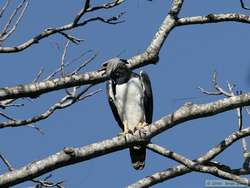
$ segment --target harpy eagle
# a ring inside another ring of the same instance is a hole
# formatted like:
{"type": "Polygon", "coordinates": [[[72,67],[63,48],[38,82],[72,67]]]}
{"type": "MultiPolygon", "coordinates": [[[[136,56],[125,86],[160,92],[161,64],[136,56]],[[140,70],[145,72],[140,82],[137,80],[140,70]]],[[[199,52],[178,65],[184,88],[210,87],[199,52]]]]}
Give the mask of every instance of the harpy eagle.
{"type": "MultiPolygon", "coordinates": [[[[148,124],[152,124],[153,106],[153,99],[151,85],[150,80],[148,76],[145,72],[141,71],[139,75],[131,71],[126,65],[127,64],[126,60],[121,59],[117,58],[113,58],[106,62],[106,75],[110,78],[107,82],[107,93],[110,106],[114,116],[118,124],[123,131],[123,134],[132,133],[148,124]]],[[[146,149],[146,145],[137,145],[129,148],[131,160],[133,165],[134,169],[139,170],[143,169],[145,165],[146,149]]]]}

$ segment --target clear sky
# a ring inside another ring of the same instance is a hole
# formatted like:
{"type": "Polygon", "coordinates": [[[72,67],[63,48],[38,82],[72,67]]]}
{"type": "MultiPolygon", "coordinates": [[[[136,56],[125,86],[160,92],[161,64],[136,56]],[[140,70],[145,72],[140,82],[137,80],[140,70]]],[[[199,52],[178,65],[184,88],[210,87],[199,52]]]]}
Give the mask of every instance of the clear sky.
{"type": "MultiPolygon", "coordinates": [[[[174,111],[185,102],[205,103],[222,97],[205,96],[196,87],[201,86],[209,90],[213,90],[211,80],[213,71],[216,70],[218,74],[218,79],[222,86],[226,86],[226,81],[230,81],[238,86],[236,88],[245,92],[249,90],[249,63],[250,25],[238,23],[226,23],[186,26],[175,28],[171,33],[161,50],[159,64],[144,67],[151,79],[154,95],[154,121],[174,111]]],[[[47,156],[61,150],[66,146],[79,147],[116,136],[121,131],[115,121],[107,102],[104,83],[97,85],[94,89],[103,89],[103,91],[94,96],[63,110],[59,110],[48,119],[34,124],[43,130],[44,135],[29,127],[9,128],[0,130],[0,152],[4,154],[16,169],[32,161],[42,159],[47,156]]],[[[98,53],[98,58],[83,71],[89,71],[97,69],[105,60],[117,56],[128,58],[143,51],[148,45],[168,11],[170,6],[170,1],[155,0],[151,2],[144,0],[134,0],[126,3],[112,10],[100,11],[99,14],[107,17],[125,11],[124,23],[116,25],[109,25],[97,22],[75,30],[69,33],[86,40],[80,45],[71,44],[65,61],[70,61],[84,52],[91,50],[98,53]]],[[[75,188],[82,187],[124,187],[144,177],[177,164],[172,161],[149,151],[147,152],[146,166],[143,171],[136,171],[131,167],[128,149],[53,171],[51,180],[59,181],[64,180],[65,187],[75,188]]],[[[173,128],[154,138],[153,142],[193,159],[198,157],[217,144],[233,131],[237,130],[237,118],[235,110],[216,116],[187,122],[173,128]]],[[[0,87],[10,86],[32,82],[39,70],[43,67],[45,71],[43,78],[59,67],[65,38],[56,35],[46,39],[22,52],[15,54],[1,54],[0,87]]],[[[20,43],[39,33],[45,28],[59,26],[69,23],[80,9],[83,1],[79,0],[70,1],[52,0],[45,0],[41,1],[32,1],[17,31],[5,45],[12,46],[20,43]]],[[[222,0],[218,1],[203,0],[203,1],[189,0],[184,3],[180,16],[206,15],[210,13],[241,12],[249,15],[249,11],[242,10],[239,1],[222,0]]],[[[24,107],[12,108],[7,111],[10,116],[22,119],[27,118],[45,111],[51,105],[60,99],[64,95],[64,91],[59,91],[44,95],[33,102],[26,100],[19,100],[18,103],[25,103],[24,107]]],[[[154,186],[159,188],[186,187],[200,188],[204,186],[207,179],[212,180],[217,178],[209,175],[197,173],[191,173],[154,186]]],[[[236,168],[242,166],[243,159],[241,150],[241,146],[238,142],[215,159],[236,168]]],[[[34,184],[29,182],[14,187],[26,188],[34,184]]],[[[244,113],[244,127],[249,125],[249,117],[244,113]]],[[[5,165],[0,163],[0,173],[6,171],[5,165]]],[[[0,20],[1,27],[4,20],[0,20]]],[[[88,54],[85,58],[86,59],[92,54],[88,54]]],[[[105,1],[95,1],[100,3],[105,1]]]]}

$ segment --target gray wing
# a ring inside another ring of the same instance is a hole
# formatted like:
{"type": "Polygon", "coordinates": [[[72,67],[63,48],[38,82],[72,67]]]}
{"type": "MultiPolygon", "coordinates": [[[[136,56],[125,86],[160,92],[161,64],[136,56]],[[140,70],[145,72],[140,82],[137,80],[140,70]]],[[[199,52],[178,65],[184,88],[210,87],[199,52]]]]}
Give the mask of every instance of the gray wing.
{"type": "Polygon", "coordinates": [[[124,130],[124,126],[122,122],[122,120],[121,120],[119,115],[114,101],[115,101],[115,88],[114,83],[110,80],[108,80],[106,84],[106,88],[108,99],[108,101],[112,111],[115,118],[115,119],[122,130],[124,130]]]}
{"type": "Polygon", "coordinates": [[[142,71],[140,71],[140,79],[141,79],[144,91],[144,96],[143,100],[144,102],[144,106],[146,122],[147,123],[149,124],[152,123],[153,111],[153,96],[152,92],[151,83],[149,77],[146,72],[142,71]]]}

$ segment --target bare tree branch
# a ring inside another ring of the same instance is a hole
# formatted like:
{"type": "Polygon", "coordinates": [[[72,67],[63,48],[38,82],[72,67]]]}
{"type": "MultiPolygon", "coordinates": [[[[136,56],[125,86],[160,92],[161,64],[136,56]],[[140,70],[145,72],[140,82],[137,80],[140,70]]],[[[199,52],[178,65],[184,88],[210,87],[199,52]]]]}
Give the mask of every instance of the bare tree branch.
{"type": "Polygon", "coordinates": [[[48,176],[44,178],[44,180],[33,179],[32,182],[36,183],[36,187],[35,185],[34,188],[48,188],[46,187],[54,188],[52,187],[57,188],[63,188],[62,183],[63,185],[64,181],[60,181],[56,183],[55,183],[51,181],[48,180],[53,176],[51,174],[49,175],[48,176]]]}
{"type": "Polygon", "coordinates": [[[5,11],[9,5],[11,0],[6,0],[6,1],[3,7],[1,8],[0,13],[0,18],[2,18],[5,11]]]}
{"type": "Polygon", "coordinates": [[[17,100],[15,99],[8,99],[6,100],[0,101],[0,108],[4,109],[11,106],[15,106],[16,105],[11,103],[13,103],[17,100]]]}
{"type": "MultiPolygon", "coordinates": [[[[81,85],[90,84],[96,84],[102,82],[106,80],[105,69],[102,69],[84,74],[68,76],[61,78],[34,83],[33,84],[21,85],[14,87],[8,88],[4,88],[0,89],[0,100],[12,98],[29,97],[33,98],[47,92],[54,91],[60,89],[72,87],[81,85]]],[[[146,51],[127,60],[129,63],[128,67],[132,69],[138,68],[145,65],[150,64],[155,64],[158,60],[158,55],[163,44],[171,30],[174,28],[176,21],[172,14],[168,14],[159,29],[152,41],[146,50],[146,51]]],[[[40,35],[45,36],[47,32],[51,33],[63,30],[65,29],[61,28],[59,29],[49,30],[45,33],[40,35]]],[[[182,0],[174,1],[173,7],[177,3],[181,5],[183,1],[182,0]]],[[[99,17],[93,19],[100,19],[99,17]]],[[[181,8],[180,6],[176,6],[177,7],[181,8]]]]}
{"type": "MultiPolygon", "coordinates": [[[[200,87],[201,91],[205,94],[210,95],[223,95],[227,97],[231,97],[235,96],[233,89],[234,89],[235,85],[230,83],[229,80],[227,83],[228,91],[226,91],[218,84],[217,80],[217,76],[216,72],[214,72],[212,81],[213,83],[213,85],[216,91],[215,92],[211,92],[207,91],[200,87]]],[[[245,138],[242,138],[241,140],[243,152],[244,161],[243,166],[246,169],[250,168],[249,167],[250,159],[250,155],[248,149],[247,142],[245,138]]],[[[236,109],[238,121],[238,126],[239,130],[241,130],[243,126],[242,108],[243,107],[240,107],[236,109]]],[[[242,94],[242,91],[238,92],[239,91],[236,91],[236,95],[238,95],[242,94]]]]}
{"type": "Polygon", "coordinates": [[[79,71],[85,67],[94,60],[97,56],[97,54],[95,54],[81,64],[78,68],[73,71],[70,75],[73,75],[79,73],[79,71]]]}
{"type": "Polygon", "coordinates": [[[34,83],[38,81],[43,73],[44,69],[42,67],[37,74],[36,78],[31,82],[34,83]]]}
{"type": "MultiPolygon", "coordinates": [[[[128,186],[128,188],[145,188],[162,182],[175,177],[183,175],[187,173],[192,172],[192,170],[184,165],[179,165],[154,174],[144,178],[135,183],[128,186]]],[[[238,140],[242,138],[250,135],[250,128],[246,128],[239,131],[235,132],[230,135],[222,141],[216,146],[211,149],[205,154],[194,161],[199,164],[201,164],[213,159],[214,158],[222,152],[232,144],[238,140]]],[[[156,148],[155,145],[148,145],[149,150],[154,148],[154,151],[166,157],[172,157],[172,159],[177,159],[173,157],[171,152],[167,151],[163,148],[159,147],[156,148]]],[[[245,169],[239,169],[230,171],[234,174],[249,174],[250,171],[245,169]]],[[[245,182],[240,182],[243,183],[248,183],[249,185],[249,181],[243,180],[245,182]]]]}
{"type": "Polygon", "coordinates": [[[30,2],[30,0],[23,0],[23,2],[15,9],[13,13],[10,17],[9,20],[5,26],[3,30],[0,34],[0,40],[1,44],[8,38],[9,38],[11,34],[13,34],[16,30],[17,27],[20,22],[20,21],[23,17],[26,10],[30,2]],[[21,9],[21,12],[17,19],[15,23],[10,30],[10,27],[12,22],[17,15],[20,9],[21,9]]]}
{"type": "Polygon", "coordinates": [[[11,116],[9,116],[2,112],[0,112],[0,116],[1,116],[11,121],[15,121],[15,119],[10,117],[11,116]]]}
{"type": "MultiPolygon", "coordinates": [[[[243,125],[242,118],[242,107],[250,105],[250,93],[235,95],[233,91],[234,86],[228,82],[228,92],[220,87],[214,74],[213,83],[216,90],[212,93],[200,88],[203,93],[211,95],[225,95],[227,98],[204,104],[196,104],[188,103],[182,106],[175,112],[142,129],[137,131],[132,135],[119,136],[112,139],[103,141],[79,148],[66,147],[64,150],[39,161],[33,162],[19,169],[0,175],[0,187],[11,186],[28,180],[32,180],[39,185],[45,187],[61,187],[62,182],[54,183],[47,180],[34,180],[34,178],[51,171],[62,167],[94,158],[113,152],[127,148],[140,142],[148,143],[150,139],[166,130],[189,120],[215,115],[229,110],[236,109],[238,119],[239,131],[235,132],[230,135],[219,144],[210,150],[204,155],[196,160],[191,160],[179,154],[156,145],[148,144],[148,148],[160,154],[170,158],[182,164],[158,173],[143,179],[128,187],[147,187],[177,176],[193,171],[197,171],[212,174],[219,177],[232,180],[246,185],[250,184],[248,179],[238,176],[244,174],[249,174],[250,170],[246,155],[249,154],[244,137],[250,136],[250,128],[241,129],[243,125]],[[242,140],[245,162],[244,168],[235,169],[231,169],[227,166],[210,160],[211,160],[240,138],[242,140]]],[[[10,120],[0,124],[0,128],[11,127],[26,125],[40,129],[30,124],[41,120],[47,118],[57,110],[64,108],[95,94],[101,90],[99,90],[85,94],[90,87],[107,79],[104,67],[96,71],[78,74],[80,70],[95,58],[95,55],[81,65],[70,74],[66,74],[64,69],[66,65],[65,60],[68,42],[63,52],[60,69],[54,73],[47,79],[37,83],[42,73],[39,72],[34,83],[12,87],[8,87],[0,89],[0,107],[3,108],[8,105],[15,105],[11,103],[21,97],[26,97],[35,98],[42,94],[56,90],[69,88],[73,87],[72,92],[68,91],[66,96],[43,113],[26,120],[16,120],[0,112],[0,115],[10,120]],[[79,93],[80,85],[92,84],[79,93]],[[62,78],[50,79],[60,71],[62,78]]],[[[144,52],[128,59],[128,67],[133,69],[150,64],[154,64],[158,62],[161,48],[169,34],[175,27],[184,25],[212,23],[231,21],[246,23],[250,24],[250,17],[246,15],[237,13],[217,14],[210,14],[206,16],[200,16],[177,18],[183,4],[183,0],[174,0],[168,13],[158,31],[144,52]]],[[[71,23],[58,27],[52,28],[48,28],[38,35],[31,39],[15,47],[0,47],[0,53],[5,53],[18,52],[24,50],[43,39],[55,34],[60,34],[72,42],[78,44],[81,40],[65,32],[75,28],[83,26],[91,22],[98,21],[110,24],[116,24],[121,22],[120,18],[124,13],[118,15],[107,19],[98,16],[89,18],[84,20],[83,17],[86,13],[101,9],[107,9],[115,7],[125,1],[123,0],[116,0],[96,6],[92,7],[90,0],[86,0],[82,9],[80,10],[71,23]]],[[[20,8],[18,7],[13,13],[5,27],[3,34],[7,38],[15,31],[17,26],[25,11],[29,1],[23,0],[26,4],[22,10],[15,24],[10,28],[13,20],[20,8]]],[[[1,16],[10,2],[7,0],[6,3],[0,12],[1,16]]],[[[244,4],[241,0],[242,8],[244,4]]]]}
{"type": "MultiPolygon", "coordinates": [[[[212,103],[198,105],[193,105],[191,104],[182,106],[179,110],[169,115],[164,117],[150,125],[145,127],[141,130],[137,130],[133,135],[129,134],[122,136],[114,137],[113,139],[107,140],[93,144],[80,148],[66,148],[62,151],[48,157],[42,160],[34,162],[20,169],[16,170],[12,172],[8,172],[0,176],[0,186],[8,186],[16,184],[34,178],[58,168],[100,156],[126,148],[130,146],[139,142],[146,142],[153,137],[170,128],[183,122],[193,119],[210,116],[238,107],[238,105],[242,105],[242,100],[243,102],[246,95],[235,96],[230,98],[223,99],[212,103]]],[[[219,153],[221,152],[233,143],[243,137],[250,135],[250,128],[247,128],[233,133],[220,144],[208,152],[203,159],[205,161],[210,160],[219,153]]],[[[184,173],[186,170],[180,172],[184,173]]]]}
{"type": "Polygon", "coordinates": [[[186,17],[178,19],[176,25],[177,23],[177,26],[189,25],[198,24],[217,23],[222,22],[229,22],[227,21],[234,22],[238,22],[245,23],[249,24],[250,22],[250,17],[247,15],[236,13],[225,13],[223,14],[210,14],[206,16],[202,16],[186,17]]]}
{"type": "Polygon", "coordinates": [[[9,171],[13,171],[14,169],[10,163],[3,155],[3,154],[0,153],[0,158],[7,167],[9,171]]]}
{"type": "Polygon", "coordinates": [[[182,7],[184,0],[173,0],[172,5],[170,9],[169,14],[173,15],[174,17],[178,17],[177,16],[179,13],[182,7]]]}
{"type": "Polygon", "coordinates": [[[241,6],[243,9],[250,10],[250,8],[246,6],[243,0],[240,0],[241,6]]]}
{"type": "MultiPolygon", "coordinates": [[[[79,40],[74,40],[77,39],[71,36],[63,32],[66,31],[71,30],[75,28],[84,26],[89,23],[91,22],[98,21],[109,24],[116,24],[122,22],[118,20],[124,14],[122,13],[116,16],[106,19],[102,17],[94,17],[84,20],[80,22],[81,17],[84,15],[85,12],[93,12],[93,11],[101,9],[102,8],[98,8],[90,7],[85,11],[84,10],[86,7],[79,12],[83,11],[84,13],[83,14],[81,13],[77,15],[73,22],[62,26],[61,27],[49,28],[46,29],[38,35],[19,45],[14,47],[0,47],[0,53],[13,53],[22,51],[34,44],[38,43],[39,41],[52,35],[57,33],[61,34],[72,41],[77,42],[79,42],[79,40]]],[[[115,7],[119,5],[123,2],[123,0],[117,1],[117,0],[112,3],[106,3],[110,5],[111,6],[104,6],[107,4],[100,5],[96,7],[100,7],[102,6],[108,9],[115,7]]]]}
{"type": "Polygon", "coordinates": [[[101,91],[100,89],[93,92],[87,93],[88,91],[92,86],[93,85],[89,85],[79,93],[76,93],[76,91],[72,93],[69,93],[65,96],[59,101],[53,105],[46,111],[45,112],[25,120],[19,120],[11,118],[4,114],[0,112],[0,115],[5,116],[5,117],[10,120],[5,122],[0,122],[0,129],[2,128],[13,127],[17,127],[25,125],[29,125],[36,122],[46,119],[52,115],[55,111],[59,109],[63,109],[72,105],[75,104],[75,103],[94,95],[101,91]]]}
{"type": "Polygon", "coordinates": [[[77,38],[62,31],[57,32],[69,40],[73,43],[75,44],[79,44],[81,42],[85,40],[83,39],[77,38]]]}
{"type": "Polygon", "coordinates": [[[64,67],[65,65],[65,58],[66,54],[69,44],[69,40],[68,40],[64,48],[64,49],[61,59],[61,64],[60,68],[61,76],[64,77],[65,75],[64,67]]]}
{"type": "MultiPolygon", "coordinates": [[[[88,51],[82,53],[77,57],[67,63],[65,63],[64,67],[67,67],[74,63],[75,63],[87,54],[91,52],[92,52],[92,50],[88,50],[88,51]]],[[[51,80],[53,78],[60,72],[61,68],[59,68],[53,72],[43,80],[47,81],[45,80],[51,80]]],[[[73,74],[72,72],[71,74],[73,74]]]]}
{"type": "MultiPolygon", "coordinates": [[[[228,21],[233,21],[246,23],[250,23],[250,17],[246,15],[234,13],[222,14],[211,14],[207,16],[203,16],[189,17],[177,19],[172,16],[171,10],[165,19],[159,29],[146,51],[141,54],[135,56],[128,59],[129,64],[128,67],[133,69],[150,64],[155,64],[158,60],[158,55],[160,50],[170,31],[176,26],[205,23],[223,22],[228,21]]],[[[105,70],[103,69],[79,75],[73,75],[68,77],[55,79],[53,80],[24,85],[8,88],[0,89],[0,100],[12,98],[29,97],[35,97],[44,93],[64,88],[72,87],[80,85],[89,84],[96,84],[104,81],[107,79],[105,75],[105,70]]],[[[50,34],[64,30],[66,30],[71,26],[69,25],[61,28],[51,29],[48,30],[38,38],[44,37],[42,36],[47,36],[47,32],[50,34]]],[[[174,1],[173,7],[179,7],[184,2],[180,1],[174,1]]],[[[93,18],[94,20],[101,18],[93,18]]]]}
{"type": "Polygon", "coordinates": [[[250,183],[250,181],[246,178],[242,178],[239,176],[229,172],[229,170],[226,171],[221,168],[218,168],[217,163],[210,163],[210,165],[208,166],[200,163],[194,160],[194,161],[191,160],[177,153],[166,149],[162,147],[155,144],[148,144],[148,148],[153,151],[159,153],[164,156],[174,160],[184,165],[188,168],[194,171],[196,171],[204,173],[208,173],[220,178],[234,181],[241,184],[245,185],[249,185],[250,183]]]}
{"type": "Polygon", "coordinates": [[[90,7],[90,0],[86,0],[85,3],[85,4],[84,8],[80,10],[80,11],[75,18],[73,22],[74,25],[76,25],[80,20],[85,13],[91,12],[101,9],[109,9],[121,4],[122,2],[123,4],[124,0],[114,0],[110,2],[95,6],[96,7],[90,7]]]}

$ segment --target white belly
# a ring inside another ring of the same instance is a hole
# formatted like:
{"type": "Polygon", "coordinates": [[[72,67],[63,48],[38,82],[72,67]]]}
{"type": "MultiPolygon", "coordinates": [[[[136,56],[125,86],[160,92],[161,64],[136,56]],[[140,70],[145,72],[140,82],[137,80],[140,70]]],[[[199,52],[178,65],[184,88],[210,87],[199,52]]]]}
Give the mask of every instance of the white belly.
{"type": "Polygon", "coordinates": [[[117,83],[116,88],[116,97],[115,95],[116,101],[116,105],[118,109],[118,112],[120,117],[123,122],[126,121],[127,125],[130,130],[134,130],[135,126],[137,126],[139,122],[144,122],[144,115],[143,94],[143,89],[141,84],[139,78],[132,78],[126,83],[118,85],[117,83]]]}

